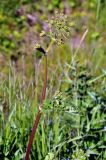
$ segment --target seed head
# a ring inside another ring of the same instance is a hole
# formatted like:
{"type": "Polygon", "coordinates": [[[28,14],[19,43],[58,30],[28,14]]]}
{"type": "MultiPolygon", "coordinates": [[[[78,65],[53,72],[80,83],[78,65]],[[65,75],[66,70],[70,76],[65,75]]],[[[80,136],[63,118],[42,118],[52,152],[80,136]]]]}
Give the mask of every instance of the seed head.
{"type": "Polygon", "coordinates": [[[70,38],[71,29],[70,20],[68,16],[63,14],[64,13],[61,13],[55,12],[55,14],[52,18],[52,19],[48,21],[48,22],[50,29],[50,36],[55,39],[56,43],[59,45],[63,43],[70,38]]]}

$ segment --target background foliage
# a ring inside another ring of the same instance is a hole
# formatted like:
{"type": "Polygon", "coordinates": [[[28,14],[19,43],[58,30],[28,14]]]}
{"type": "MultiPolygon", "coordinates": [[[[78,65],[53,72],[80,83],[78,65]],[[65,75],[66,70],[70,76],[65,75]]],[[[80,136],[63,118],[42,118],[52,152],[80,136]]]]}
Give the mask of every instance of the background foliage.
{"type": "Polygon", "coordinates": [[[49,73],[47,91],[47,95],[42,113],[42,117],[32,147],[30,159],[41,160],[94,160],[106,160],[106,62],[106,44],[105,46],[106,35],[105,31],[106,27],[106,23],[105,19],[106,15],[106,4],[105,0],[91,0],[87,1],[79,0],[50,0],[37,0],[23,0],[17,1],[11,0],[2,0],[0,4],[0,160],[20,160],[24,158],[30,132],[38,109],[37,107],[39,103],[43,77],[43,62],[33,49],[33,45],[37,42],[39,42],[46,48],[49,42],[49,39],[41,39],[38,34],[43,30],[48,33],[48,27],[46,20],[51,19],[55,11],[56,10],[70,16],[72,28],[70,38],[70,40],[62,45],[54,45],[51,51],[48,55],[48,67],[49,73]],[[88,32],[83,42],[80,45],[80,41],[86,29],[88,29],[88,32]],[[76,51],[78,49],[75,59],[73,58],[76,51]]]}

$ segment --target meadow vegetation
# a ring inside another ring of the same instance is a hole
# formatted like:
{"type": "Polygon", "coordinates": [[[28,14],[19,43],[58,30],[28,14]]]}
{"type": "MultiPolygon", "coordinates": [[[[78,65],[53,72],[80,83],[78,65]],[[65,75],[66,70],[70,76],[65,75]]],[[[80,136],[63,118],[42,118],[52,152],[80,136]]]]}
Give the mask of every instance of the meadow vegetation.
{"type": "Polygon", "coordinates": [[[91,0],[87,1],[81,0],[50,0],[40,0],[36,1],[23,0],[19,1],[9,0],[6,1],[2,0],[0,6],[0,88],[0,160],[20,160],[25,159],[29,139],[35,119],[38,114],[40,108],[38,106],[42,104],[40,119],[36,128],[36,133],[33,140],[29,160],[106,160],[106,43],[106,19],[106,4],[105,0],[91,0]],[[46,98],[43,92],[43,103],[42,100],[42,89],[44,78],[47,78],[46,91],[46,98]],[[48,74],[45,76],[45,56],[47,59],[47,64],[48,74]]]}

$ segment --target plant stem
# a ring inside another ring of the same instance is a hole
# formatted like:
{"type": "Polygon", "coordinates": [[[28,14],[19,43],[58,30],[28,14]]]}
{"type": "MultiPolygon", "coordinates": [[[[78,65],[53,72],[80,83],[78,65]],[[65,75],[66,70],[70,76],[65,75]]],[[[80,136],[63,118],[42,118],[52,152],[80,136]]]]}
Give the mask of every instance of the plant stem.
{"type": "Polygon", "coordinates": [[[34,137],[34,136],[36,132],[36,130],[38,126],[41,115],[41,108],[42,110],[44,99],[45,101],[46,93],[47,79],[47,56],[44,57],[46,62],[45,65],[45,75],[44,84],[43,88],[42,93],[40,104],[39,106],[37,115],[35,119],[34,125],[32,129],[31,135],[30,136],[28,145],[26,155],[26,160],[29,160],[29,156],[31,149],[32,144],[34,137]]]}
{"type": "MultiPolygon", "coordinates": [[[[48,75],[47,60],[47,55],[44,56],[45,60],[45,75],[44,73],[45,77],[44,82],[42,93],[42,94],[39,107],[38,110],[38,112],[34,122],[34,127],[33,125],[32,131],[30,135],[30,136],[27,149],[26,154],[26,158],[24,159],[29,160],[30,150],[31,152],[31,147],[33,142],[34,136],[35,134],[40,120],[42,107],[43,107],[43,103],[45,99],[46,95],[47,80],[48,75]]],[[[54,41],[52,40],[49,45],[47,49],[46,48],[46,53],[48,53],[54,41]]]]}

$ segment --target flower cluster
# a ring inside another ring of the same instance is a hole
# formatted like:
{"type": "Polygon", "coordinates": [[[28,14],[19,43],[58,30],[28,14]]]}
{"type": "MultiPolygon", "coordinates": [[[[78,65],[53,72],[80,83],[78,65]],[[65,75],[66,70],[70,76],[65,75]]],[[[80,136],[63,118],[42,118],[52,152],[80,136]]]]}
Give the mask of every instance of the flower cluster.
{"type": "MultiPolygon", "coordinates": [[[[54,44],[54,42],[58,45],[62,44],[70,38],[71,32],[71,28],[73,25],[73,24],[70,20],[70,18],[66,15],[62,13],[55,12],[54,16],[49,20],[47,21],[49,29],[49,32],[42,31],[40,34],[40,37],[44,37],[46,39],[47,37],[50,41],[50,42],[46,50],[45,52],[45,50],[40,43],[35,45],[34,46],[34,51],[35,49],[41,53],[42,55],[46,55],[46,52],[48,52],[53,44],[54,44]]],[[[43,56],[37,56],[41,58],[43,56]]]]}
{"type": "Polygon", "coordinates": [[[48,21],[48,22],[50,29],[50,36],[55,39],[56,43],[59,45],[63,43],[68,39],[70,38],[71,28],[71,23],[70,18],[66,15],[65,15],[62,13],[55,12],[54,16],[51,18],[52,19],[48,21]]]}

